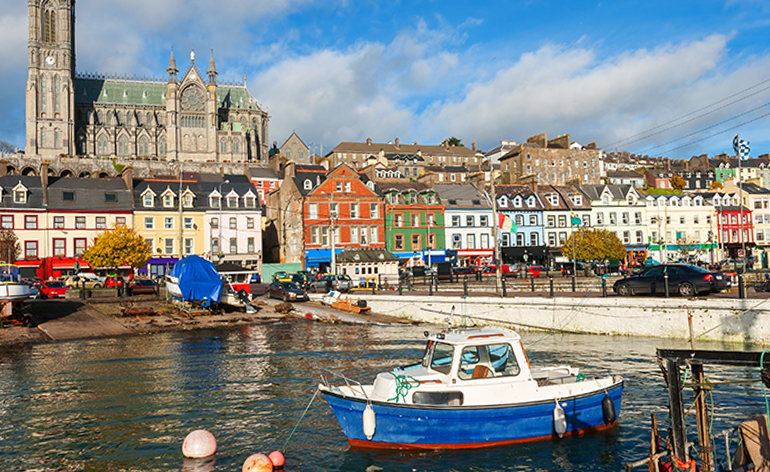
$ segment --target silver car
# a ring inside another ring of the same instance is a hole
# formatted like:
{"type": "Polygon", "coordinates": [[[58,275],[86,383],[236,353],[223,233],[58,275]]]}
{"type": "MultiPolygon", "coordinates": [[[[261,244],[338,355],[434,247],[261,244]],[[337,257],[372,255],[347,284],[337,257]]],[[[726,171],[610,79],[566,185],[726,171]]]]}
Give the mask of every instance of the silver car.
{"type": "Polygon", "coordinates": [[[341,292],[349,292],[352,287],[352,279],[347,275],[333,275],[327,274],[311,282],[309,286],[309,291],[313,293],[320,292],[338,291],[341,292]]]}

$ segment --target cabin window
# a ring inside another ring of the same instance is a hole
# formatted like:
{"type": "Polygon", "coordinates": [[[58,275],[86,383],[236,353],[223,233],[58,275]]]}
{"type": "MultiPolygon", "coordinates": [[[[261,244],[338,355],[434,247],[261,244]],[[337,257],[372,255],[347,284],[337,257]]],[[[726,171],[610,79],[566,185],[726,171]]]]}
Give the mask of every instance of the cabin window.
{"type": "Polygon", "coordinates": [[[494,345],[471,346],[463,347],[458,375],[459,378],[465,380],[509,376],[516,376],[521,372],[510,344],[492,344],[494,345]]]}
{"type": "Polygon", "coordinates": [[[412,403],[416,404],[433,405],[446,405],[459,406],[463,404],[464,400],[462,392],[457,392],[453,391],[447,392],[423,392],[417,391],[413,394],[412,403]]]}
{"type": "Polygon", "coordinates": [[[430,369],[445,374],[450,374],[451,366],[453,355],[453,346],[443,343],[436,343],[433,350],[433,354],[431,358],[430,369]]]}

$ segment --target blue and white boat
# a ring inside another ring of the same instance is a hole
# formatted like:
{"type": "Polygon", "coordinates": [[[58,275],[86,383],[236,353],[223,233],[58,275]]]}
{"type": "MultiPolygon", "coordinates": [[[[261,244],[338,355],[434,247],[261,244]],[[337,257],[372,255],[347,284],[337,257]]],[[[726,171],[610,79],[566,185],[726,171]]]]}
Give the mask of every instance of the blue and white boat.
{"type": "Polygon", "coordinates": [[[364,385],[335,372],[324,371],[319,389],[325,396],[350,443],[353,447],[399,449],[454,449],[487,447],[581,434],[614,426],[620,411],[623,380],[618,374],[589,378],[571,366],[531,367],[518,333],[504,328],[486,327],[475,329],[458,329],[425,335],[429,338],[421,363],[378,374],[373,384],[364,385]]]}

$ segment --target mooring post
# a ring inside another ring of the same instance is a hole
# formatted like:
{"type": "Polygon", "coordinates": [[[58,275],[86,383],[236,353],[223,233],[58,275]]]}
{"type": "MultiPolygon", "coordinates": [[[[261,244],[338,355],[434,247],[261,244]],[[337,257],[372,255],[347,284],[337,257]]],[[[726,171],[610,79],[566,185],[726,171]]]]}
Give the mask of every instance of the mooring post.
{"type": "Polygon", "coordinates": [[[741,273],[739,274],[738,275],[738,296],[741,300],[742,299],[746,298],[745,293],[744,275],[745,274],[741,273]]]}
{"type": "Polygon", "coordinates": [[[432,296],[433,294],[433,276],[431,276],[429,284],[429,295],[432,296]]]}
{"type": "Polygon", "coordinates": [[[573,268],[573,274],[571,278],[571,288],[573,293],[576,292],[576,274],[574,266],[573,268]]]}
{"type": "Polygon", "coordinates": [[[534,292],[535,292],[535,280],[534,273],[533,275],[530,279],[531,283],[531,291],[534,292]]]}
{"type": "Polygon", "coordinates": [[[681,377],[678,362],[672,359],[666,359],[666,372],[669,395],[670,415],[672,430],[672,443],[674,456],[681,461],[686,461],[687,459],[685,452],[687,443],[683,408],[681,377]]]}
{"type": "Polygon", "coordinates": [[[465,275],[463,280],[463,284],[464,296],[467,297],[468,295],[468,282],[467,275],[465,275]]]}
{"type": "Polygon", "coordinates": [[[549,275],[550,297],[550,298],[554,298],[554,279],[552,275],[549,275]]]}
{"type": "Polygon", "coordinates": [[[665,293],[665,297],[668,298],[670,297],[669,286],[669,279],[668,274],[664,274],[664,283],[665,293]]]}
{"type": "Polygon", "coordinates": [[[501,279],[502,295],[503,298],[507,297],[506,280],[505,276],[504,275],[501,279]]]}
{"type": "Polygon", "coordinates": [[[601,281],[602,287],[602,297],[607,297],[607,289],[606,278],[604,277],[602,277],[602,283],[601,281]]]}

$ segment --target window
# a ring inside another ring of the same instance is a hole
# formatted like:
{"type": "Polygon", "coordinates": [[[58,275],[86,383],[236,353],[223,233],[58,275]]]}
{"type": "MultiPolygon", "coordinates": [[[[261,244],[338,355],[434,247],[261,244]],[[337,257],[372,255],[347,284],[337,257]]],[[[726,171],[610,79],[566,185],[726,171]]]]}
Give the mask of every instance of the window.
{"type": "Polygon", "coordinates": [[[312,181],[308,179],[303,182],[304,191],[305,190],[311,190],[312,188],[312,181]]]}
{"type": "Polygon", "coordinates": [[[75,197],[74,192],[68,191],[64,191],[62,194],[62,200],[67,201],[74,201],[75,199],[75,197]]]}
{"type": "Polygon", "coordinates": [[[355,219],[359,218],[359,208],[358,204],[351,203],[350,206],[350,218],[355,219]]]}
{"type": "Polygon", "coordinates": [[[174,229],[174,218],[172,217],[165,217],[164,220],[164,229],[174,229]]]}
{"type": "Polygon", "coordinates": [[[395,250],[402,251],[404,250],[404,236],[402,235],[395,235],[394,238],[394,244],[395,250]]]}
{"type": "Polygon", "coordinates": [[[460,249],[461,247],[461,235],[459,234],[456,234],[452,235],[452,248],[455,249],[460,249]]]}
{"type": "Polygon", "coordinates": [[[324,226],[325,227],[321,227],[321,243],[323,247],[328,247],[329,245],[329,240],[328,227],[324,226]]]}
{"type": "Polygon", "coordinates": [[[194,239],[192,238],[185,238],[184,241],[184,254],[186,255],[190,255],[194,254],[194,239]]]}
{"type": "Polygon", "coordinates": [[[154,229],[154,217],[145,217],[144,220],[144,228],[147,229],[154,229]]]}
{"type": "Polygon", "coordinates": [[[314,244],[318,244],[319,238],[319,236],[318,227],[312,227],[310,228],[311,240],[311,244],[316,245],[314,244]]]}
{"type": "Polygon", "coordinates": [[[556,225],[556,217],[553,215],[549,215],[547,218],[547,226],[550,227],[555,227],[556,225]]]}
{"type": "Polygon", "coordinates": [[[484,233],[485,234],[481,234],[481,248],[484,249],[489,249],[490,239],[488,234],[484,233]]]}
{"type": "Polygon", "coordinates": [[[172,238],[166,238],[164,242],[165,242],[165,254],[169,255],[174,253],[174,239],[172,238]]]}
{"type": "Polygon", "coordinates": [[[330,216],[335,217],[339,217],[339,204],[337,203],[331,203],[330,206],[330,216]]]}
{"type": "Polygon", "coordinates": [[[219,219],[215,217],[211,219],[211,228],[213,229],[217,229],[219,226],[219,219]]]}
{"type": "Polygon", "coordinates": [[[474,216],[466,216],[466,226],[469,227],[473,227],[475,224],[475,220],[474,216]]]}
{"type": "Polygon", "coordinates": [[[247,252],[250,253],[254,253],[255,251],[255,238],[251,237],[247,238],[247,252]]]}
{"type": "Polygon", "coordinates": [[[517,233],[516,236],[516,242],[517,246],[521,247],[524,246],[524,234],[520,233],[517,233]]]}
{"type": "Polygon", "coordinates": [[[106,224],[106,217],[96,217],[96,229],[105,229],[107,225],[106,224]]]}
{"type": "Polygon", "coordinates": [[[215,195],[210,197],[211,205],[211,206],[215,208],[219,208],[220,206],[221,197],[217,195],[215,195]]]}
{"type": "Polygon", "coordinates": [[[523,226],[524,224],[524,217],[521,215],[516,215],[515,218],[515,222],[517,226],[523,226]]]}
{"type": "Polygon", "coordinates": [[[558,218],[559,222],[559,227],[566,227],[566,216],[562,215],[561,214],[558,218]]]}
{"type": "Polygon", "coordinates": [[[420,240],[420,235],[418,234],[413,234],[411,238],[411,250],[413,251],[417,251],[421,249],[420,240]]]}
{"type": "Polygon", "coordinates": [[[82,255],[85,251],[87,247],[87,241],[86,239],[76,238],[78,239],[74,239],[74,247],[75,255],[82,255]]]}
{"type": "Polygon", "coordinates": [[[556,233],[552,232],[549,232],[548,235],[548,245],[551,247],[555,247],[556,245],[556,233]]]}
{"type": "Polygon", "coordinates": [[[234,238],[230,238],[229,243],[230,247],[230,251],[228,251],[232,254],[237,254],[237,238],[236,238],[232,237],[234,238]]]}
{"type": "Polygon", "coordinates": [[[535,215],[530,215],[529,220],[529,225],[534,226],[538,225],[537,224],[537,216],[535,215]]]}
{"type": "MultiPolygon", "coordinates": [[[[479,225],[482,227],[488,227],[488,217],[486,216],[480,216],[480,221],[479,225]]],[[[431,217],[432,220],[432,215],[430,215],[431,217]]]]}
{"type": "Polygon", "coordinates": [[[458,216],[452,216],[452,226],[455,227],[459,227],[460,225],[460,217],[458,216]]]}
{"type": "Polygon", "coordinates": [[[617,221],[615,212],[610,212],[609,217],[609,224],[612,225],[616,225],[617,221]]]}
{"type": "Polygon", "coordinates": [[[642,222],[642,216],[641,212],[636,212],[635,214],[635,218],[634,220],[636,225],[640,225],[642,222]]]}
{"type": "Polygon", "coordinates": [[[501,237],[501,246],[505,247],[509,247],[510,245],[510,233],[503,233],[501,237]]]}
{"type": "Polygon", "coordinates": [[[230,208],[237,208],[238,206],[238,197],[236,196],[229,196],[227,199],[227,207],[230,208]]]}
{"type": "Polygon", "coordinates": [[[429,248],[434,249],[436,248],[436,235],[432,233],[431,232],[428,236],[428,244],[427,244],[429,248]]]}
{"type": "Polygon", "coordinates": [[[317,219],[318,217],[318,204],[316,203],[309,203],[308,208],[308,218],[311,219],[317,219]]]}
{"type": "Polygon", "coordinates": [[[212,254],[216,254],[220,253],[219,246],[219,240],[217,239],[212,239],[211,242],[211,250],[212,254]]]}
{"type": "Polygon", "coordinates": [[[372,203],[374,204],[370,204],[370,218],[374,219],[375,218],[379,218],[379,206],[380,205],[372,203]]]}
{"type": "Polygon", "coordinates": [[[567,237],[567,233],[565,232],[559,232],[558,235],[559,245],[564,245],[566,241],[567,237]]]}
{"type": "Polygon", "coordinates": [[[25,216],[25,229],[37,229],[37,216],[25,216]]]}
{"type": "Polygon", "coordinates": [[[420,225],[420,215],[418,214],[412,214],[411,217],[412,220],[411,225],[413,227],[419,227],[420,225]]]}
{"type": "Polygon", "coordinates": [[[623,240],[624,244],[629,244],[630,242],[630,232],[628,231],[624,231],[623,234],[623,240]]]}
{"type": "Polygon", "coordinates": [[[38,257],[38,245],[37,241],[25,241],[25,258],[34,258],[38,257]]]}
{"type": "Polygon", "coordinates": [[[62,257],[66,255],[66,239],[53,239],[53,250],[54,256],[60,256],[62,257]]]}
{"type": "Polygon", "coordinates": [[[394,217],[394,226],[397,227],[403,227],[403,215],[401,214],[395,214],[394,217]]]}
{"type": "Polygon", "coordinates": [[[237,229],[237,218],[233,217],[232,217],[230,218],[229,219],[229,228],[232,229],[237,229]]]}
{"type": "Polygon", "coordinates": [[[184,229],[189,230],[194,228],[193,223],[193,218],[187,217],[185,217],[184,220],[184,229]]]}
{"type": "Polygon", "coordinates": [[[538,234],[536,233],[531,233],[530,236],[530,246],[538,246],[539,244],[538,234]]]}
{"type": "Polygon", "coordinates": [[[336,191],[338,192],[342,192],[343,190],[343,186],[342,182],[338,182],[340,181],[336,182],[336,191]]]}
{"type": "Polygon", "coordinates": [[[26,190],[20,189],[14,191],[14,203],[21,204],[26,203],[26,190]]]}
{"type": "Polygon", "coordinates": [[[166,193],[163,197],[163,206],[167,208],[175,206],[174,205],[174,198],[172,194],[170,193],[166,193]]]}
{"type": "Polygon", "coordinates": [[[250,217],[247,217],[247,229],[254,229],[254,218],[250,217]]]}
{"type": "Polygon", "coordinates": [[[623,225],[628,225],[629,223],[629,213],[627,212],[623,212],[621,216],[623,225]]]}
{"type": "Polygon", "coordinates": [[[152,194],[148,193],[146,193],[143,197],[143,206],[146,207],[153,207],[154,205],[154,198],[152,194]]]}
{"type": "Polygon", "coordinates": [[[603,225],[603,214],[602,212],[598,212],[596,216],[596,224],[599,226],[603,225]]]}
{"type": "Polygon", "coordinates": [[[582,215],[582,225],[585,227],[590,227],[591,225],[590,215],[582,215]]]}
{"type": "MultiPolygon", "coordinates": [[[[4,215],[3,217],[2,215],[0,222],[0,226],[4,229],[13,229],[14,221],[14,217],[11,215],[4,215]]],[[[63,217],[61,217],[62,219],[62,227],[63,225],[63,217]]]]}

